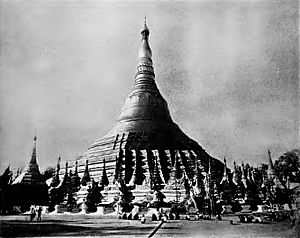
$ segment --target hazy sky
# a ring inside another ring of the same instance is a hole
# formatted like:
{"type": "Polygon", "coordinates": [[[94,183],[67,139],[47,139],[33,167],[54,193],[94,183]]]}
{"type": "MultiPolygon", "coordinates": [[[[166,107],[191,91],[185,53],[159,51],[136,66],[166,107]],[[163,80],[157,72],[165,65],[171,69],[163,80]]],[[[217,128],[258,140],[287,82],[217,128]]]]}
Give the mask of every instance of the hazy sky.
{"type": "Polygon", "coordinates": [[[192,1],[173,2],[151,1],[144,3],[125,1],[98,2],[94,1],[0,1],[0,160],[0,173],[9,163],[14,168],[29,163],[35,128],[38,136],[38,162],[42,170],[49,166],[54,166],[59,154],[65,160],[69,160],[82,153],[96,140],[107,132],[118,116],[121,108],[134,83],[140,39],[140,31],[145,13],[150,31],[150,43],[152,50],[157,85],[168,103],[173,119],[187,135],[194,139],[211,155],[217,158],[227,157],[230,164],[233,160],[255,163],[266,162],[268,147],[276,158],[285,151],[299,147],[299,11],[298,1],[192,1]]]}

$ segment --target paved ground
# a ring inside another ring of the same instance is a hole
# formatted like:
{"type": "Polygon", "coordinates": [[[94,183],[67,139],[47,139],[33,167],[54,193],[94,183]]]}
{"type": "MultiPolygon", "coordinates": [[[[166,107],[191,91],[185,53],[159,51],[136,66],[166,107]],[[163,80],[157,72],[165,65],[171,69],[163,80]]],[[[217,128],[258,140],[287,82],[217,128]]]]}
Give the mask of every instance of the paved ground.
{"type": "MultiPolygon", "coordinates": [[[[35,237],[60,237],[71,236],[84,237],[88,236],[115,237],[148,237],[161,222],[153,222],[147,221],[144,225],[137,221],[120,220],[113,218],[101,217],[89,215],[58,215],[54,216],[44,215],[42,222],[29,222],[29,216],[0,216],[1,221],[0,232],[1,237],[9,236],[12,237],[20,236],[35,237]]],[[[290,228],[289,222],[274,222],[267,224],[240,224],[236,217],[225,217],[223,221],[217,221],[213,220],[209,221],[202,220],[198,221],[187,221],[183,220],[173,221],[169,221],[163,224],[153,237],[188,237],[233,238],[242,237],[246,238],[275,237],[300,237],[299,227],[290,228]],[[233,220],[233,225],[230,224],[229,220],[233,220]]]]}

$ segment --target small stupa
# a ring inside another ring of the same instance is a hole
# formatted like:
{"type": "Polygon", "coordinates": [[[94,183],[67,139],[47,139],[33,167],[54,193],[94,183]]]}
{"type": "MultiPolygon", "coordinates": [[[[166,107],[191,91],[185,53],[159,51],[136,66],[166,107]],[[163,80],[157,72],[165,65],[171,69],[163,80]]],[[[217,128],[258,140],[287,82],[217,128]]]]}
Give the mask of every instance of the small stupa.
{"type": "Polygon", "coordinates": [[[39,183],[43,182],[41,178],[41,173],[40,175],[39,167],[37,163],[37,146],[36,144],[37,138],[36,134],[34,137],[34,143],[31,158],[29,163],[21,172],[16,178],[13,182],[12,184],[30,184],[30,185],[39,183]]]}

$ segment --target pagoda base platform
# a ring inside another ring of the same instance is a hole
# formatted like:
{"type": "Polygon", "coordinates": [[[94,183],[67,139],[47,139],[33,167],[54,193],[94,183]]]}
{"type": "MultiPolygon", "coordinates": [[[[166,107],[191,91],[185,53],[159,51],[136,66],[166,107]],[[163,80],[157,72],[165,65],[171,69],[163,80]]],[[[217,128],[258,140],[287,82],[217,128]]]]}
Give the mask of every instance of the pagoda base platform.
{"type": "MultiPolygon", "coordinates": [[[[164,203],[165,202],[169,203],[172,202],[180,203],[184,201],[186,197],[186,190],[184,186],[180,186],[166,185],[160,192],[165,195],[164,203]]],[[[131,203],[135,203],[150,202],[155,201],[156,198],[155,191],[150,189],[150,187],[146,185],[136,185],[136,188],[132,190],[131,191],[134,197],[134,199],[131,203]]],[[[115,203],[119,200],[121,193],[118,186],[116,185],[109,185],[101,192],[103,196],[103,198],[102,203],[106,205],[115,203]]],[[[83,197],[80,198],[83,199],[83,197]]]]}

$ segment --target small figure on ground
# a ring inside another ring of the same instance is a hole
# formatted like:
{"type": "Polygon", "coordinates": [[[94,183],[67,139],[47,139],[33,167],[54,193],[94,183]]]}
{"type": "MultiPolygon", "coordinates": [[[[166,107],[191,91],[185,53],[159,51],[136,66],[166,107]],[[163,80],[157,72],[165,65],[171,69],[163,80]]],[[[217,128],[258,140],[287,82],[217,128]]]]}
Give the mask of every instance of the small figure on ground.
{"type": "Polygon", "coordinates": [[[144,213],[141,218],[141,222],[143,225],[146,221],[146,219],[144,213]]]}
{"type": "Polygon", "coordinates": [[[39,206],[37,212],[38,216],[37,217],[37,221],[41,221],[41,218],[42,208],[43,207],[39,206]]]}
{"type": "Polygon", "coordinates": [[[222,205],[220,201],[218,200],[216,203],[215,207],[216,213],[216,219],[218,220],[222,220],[221,213],[223,209],[222,210],[222,205]]]}
{"type": "Polygon", "coordinates": [[[296,218],[293,210],[290,210],[290,226],[291,228],[295,226],[296,224],[296,218]]]}
{"type": "Polygon", "coordinates": [[[33,206],[30,211],[30,221],[34,221],[33,220],[36,214],[35,208],[33,206]]]}

